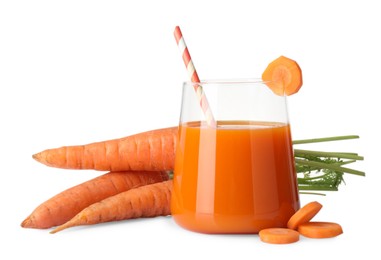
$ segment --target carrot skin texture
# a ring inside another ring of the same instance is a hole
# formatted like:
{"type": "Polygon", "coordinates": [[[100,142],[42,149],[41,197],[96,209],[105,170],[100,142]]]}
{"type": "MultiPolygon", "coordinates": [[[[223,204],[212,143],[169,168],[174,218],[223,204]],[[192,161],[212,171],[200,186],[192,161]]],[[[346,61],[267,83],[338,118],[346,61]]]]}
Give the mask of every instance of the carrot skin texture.
{"type": "Polygon", "coordinates": [[[177,137],[178,127],[170,127],[168,128],[158,129],[140,133],[122,138],[103,141],[83,145],[67,146],[45,150],[35,154],[32,157],[39,162],[48,166],[66,169],[91,169],[103,171],[161,171],[172,170],[174,166],[175,148],[177,137]]]}
{"type": "Polygon", "coordinates": [[[106,198],[133,188],[149,184],[168,180],[170,176],[165,172],[110,172],[70,188],[56,195],[39,205],[21,224],[22,227],[27,228],[45,229],[60,225],[68,221],[83,209],[94,203],[102,200],[106,198]]]}
{"type": "Polygon", "coordinates": [[[168,180],[132,189],[107,198],[99,202],[93,204],[83,210],[66,223],[49,232],[51,233],[55,233],[71,227],[83,225],[92,225],[105,222],[126,220],[128,219],[148,217],[166,216],[171,214],[170,207],[170,201],[172,190],[172,180],[168,180]]]}

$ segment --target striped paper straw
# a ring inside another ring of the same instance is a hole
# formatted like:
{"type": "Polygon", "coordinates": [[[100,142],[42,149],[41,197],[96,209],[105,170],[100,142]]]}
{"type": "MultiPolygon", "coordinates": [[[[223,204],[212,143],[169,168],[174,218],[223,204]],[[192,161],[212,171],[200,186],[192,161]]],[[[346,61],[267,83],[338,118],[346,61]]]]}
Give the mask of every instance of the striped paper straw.
{"type": "MultiPolygon", "coordinates": [[[[197,83],[201,83],[197,73],[193,63],[187,47],[183,37],[179,26],[176,26],[174,33],[175,38],[181,54],[190,78],[192,82],[197,83]]],[[[212,113],[206,97],[202,87],[200,84],[194,84],[194,88],[196,93],[202,110],[205,116],[208,126],[215,126],[216,124],[215,120],[212,113]]]]}

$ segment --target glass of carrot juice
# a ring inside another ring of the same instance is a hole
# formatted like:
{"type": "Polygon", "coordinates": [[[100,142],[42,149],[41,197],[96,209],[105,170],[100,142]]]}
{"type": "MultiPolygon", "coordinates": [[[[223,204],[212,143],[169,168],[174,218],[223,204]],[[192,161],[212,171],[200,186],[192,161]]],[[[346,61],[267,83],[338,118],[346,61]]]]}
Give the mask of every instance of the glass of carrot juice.
{"type": "Polygon", "coordinates": [[[287,221],[300,207],[292,144],[291,134],[287,108],[286,97],[274,94],[261,80],[222,80],[220,81],[207,81],[199,83],[185,82],[183,86],[182,101],[173,182],[174,187],[171,202],[171,213],[176,223],[189,230],[204,233],[257,233],[262,229],[272,227],[286,227],[287,221]],[[200,86],[206,98],[201,104],[197,92],[200,86]],[[206,120],[206,110],[210,111],[213,118],[206,120]]]}

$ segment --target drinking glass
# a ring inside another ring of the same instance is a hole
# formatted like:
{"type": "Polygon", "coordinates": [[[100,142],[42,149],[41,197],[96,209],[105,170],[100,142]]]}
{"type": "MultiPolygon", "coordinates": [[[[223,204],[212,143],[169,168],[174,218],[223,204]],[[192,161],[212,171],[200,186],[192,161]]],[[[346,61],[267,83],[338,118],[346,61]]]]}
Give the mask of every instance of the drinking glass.
{"type": "Polygon", "coordinates": [[[187,82],[183,84],[181,109],[173,181],[173,192],[171,200],[171,213],[176,223],[186,229],[203,233],[258,233],[261,229],[273,227],[286,227],[287,221],[300,207],[292,144],[290,125],[288,115],[286,97],[274,94],[263,81],[252,79],[244,80],[223,80],[207,81],[199,83],[187,82]],[[203,91],[206,101],[200,107],[199,90],[203,91]],[[214,121],[206,120],[206,109],[210,111],[214,121]]]}

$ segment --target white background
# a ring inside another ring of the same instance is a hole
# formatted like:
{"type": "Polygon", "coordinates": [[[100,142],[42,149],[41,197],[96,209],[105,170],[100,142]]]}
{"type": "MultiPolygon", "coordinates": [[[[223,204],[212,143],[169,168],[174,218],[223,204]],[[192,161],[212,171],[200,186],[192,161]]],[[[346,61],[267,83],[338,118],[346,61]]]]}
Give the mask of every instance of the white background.
{"type": "Polygon", "coordinates": [[[380,144],[378,123],[380,110],[381,43],[380,39],[381,11],[376,1],[215,1],[95,1],[4,1],[0,1],[0,153],[1,167],[0,196],[1,203],[0,224],[0,259],[20,259],[26,257],[45,259],[111,259],[115,258],[162,259],[209,259],[273,259],[278,256],[284,259],[316,259],[370,255],[379,257],[379,205],[380,193],[379,150],[380,144]],[[33,161],[31,155],[42,150],[65,145],[82,144],[121,137],[152,129],[177,125],[182,82],[188,78],[173,36],[175,25],[180,25],[201,79],[259,77],[269,62],[281,55],[296,59],[303,70],[304,84],[299,93],[289,98],[289,111],[294,139],[353,134],[360,135],[361,139],[312,146],[311,149],[357,152],[365,156],[365,161],[351,166],[367,173],[366,178],[346,175],[346,185],[324,197],[301,195],[302,205],[316,199],[324,205],[316,220],[340,222],[344,229],[344,234],[334,239],[316,240],[301,238],[301,242],[290,245],[273,245],[261,243],[257,235],[203,235],[183,230],[174,223],[171,217],[133,220],[72,229],[53,235],[46,230],[24,229],[20,227],[21,221],[39,204],[59,192],[102,173],[93,171],[73,171],[50,168],[33,161]]]}

